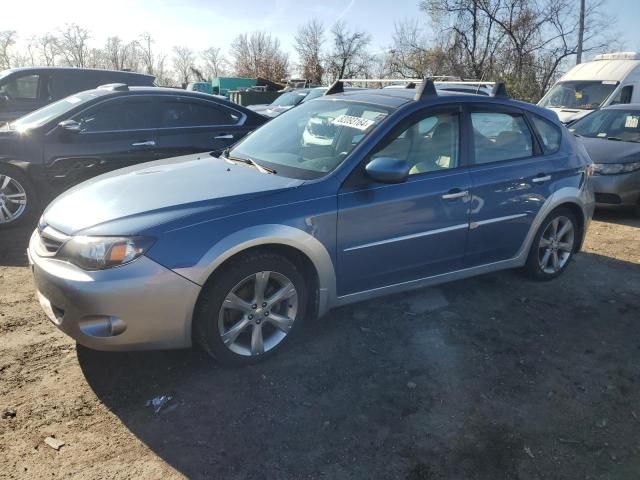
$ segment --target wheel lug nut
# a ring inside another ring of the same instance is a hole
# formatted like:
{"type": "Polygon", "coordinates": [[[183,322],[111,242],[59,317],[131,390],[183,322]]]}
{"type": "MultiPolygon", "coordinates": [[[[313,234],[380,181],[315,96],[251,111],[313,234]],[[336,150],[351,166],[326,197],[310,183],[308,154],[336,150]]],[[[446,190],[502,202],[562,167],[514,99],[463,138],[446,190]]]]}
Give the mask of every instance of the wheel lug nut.
{"type": "Polygon", "coordinates": [[[248,317],[249,320],[251,320],[255,317],[251,314],[249,314],[248,317]]]}
{"type": "Polygon", "coordinates": [[[262,305],[263,308],[267,306],[267,302],[263,302],[262,305]]]}
{"type": "Polygon", "coordinates": [[[269,316],[269,311],[265,311],[264,316],[269,316]]]}
{"type": "Polygon", "coordinates": [[[255,310],[257,308],[257,304],[254,304],[250,307],[255,310]]]}

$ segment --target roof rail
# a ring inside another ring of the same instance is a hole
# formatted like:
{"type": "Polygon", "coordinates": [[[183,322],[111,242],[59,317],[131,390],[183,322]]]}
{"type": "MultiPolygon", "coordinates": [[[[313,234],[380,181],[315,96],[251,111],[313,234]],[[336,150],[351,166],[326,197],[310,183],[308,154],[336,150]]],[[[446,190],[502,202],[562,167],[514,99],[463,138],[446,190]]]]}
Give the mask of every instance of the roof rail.
{"type": "Polygon", "coordinates": [[[103,89],[113,91],[129,91],[129,86],[123,83],[113,83],[111,84],[107,84],[99,86],[98,89],[103,89]]]}
{"type": "Polygon", "coordinates": [[[343,80],[337,80],[325,91],[324,95],[330,95],[344,92],[344,85],[342,81],[343,80]]]}
{"type": "Polygon", "coordinates": [[[505,98],[510,98],[507,92],[506,87],[504,82],[496,82],[492,90],[491,95],[492,97],[505,98]]]}
{"type": "Polygon", "coordinates": [[[414,97],[415,101],[423,100],[432,97],[437,97],[438,94],[433,81],[431,78],[425,78],[422,82],[418,88],[414,97]]]}

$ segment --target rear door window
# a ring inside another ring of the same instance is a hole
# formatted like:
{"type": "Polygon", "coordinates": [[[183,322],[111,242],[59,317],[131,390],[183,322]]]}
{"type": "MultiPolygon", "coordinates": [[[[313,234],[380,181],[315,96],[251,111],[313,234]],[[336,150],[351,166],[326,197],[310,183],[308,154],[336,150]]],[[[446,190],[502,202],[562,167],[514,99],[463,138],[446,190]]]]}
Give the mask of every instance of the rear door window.
{"type": "Polygon", "coordinates": [[[529,157],[533,155],[533,137],[522,114],[484,111],[471,113],[471,118],[473,129],[475,164],[482,164],[529,157]]]}
{"type": "Polygon", "coordinates": [[[214,102],[201,102],[189,100],[177,99],[172,100],[166,100],[161,103],[161,108],[162,126],[165,128],[175,128],[194,127],[235,125],[240,121],[241,115],[222,105],[214,102]]]}

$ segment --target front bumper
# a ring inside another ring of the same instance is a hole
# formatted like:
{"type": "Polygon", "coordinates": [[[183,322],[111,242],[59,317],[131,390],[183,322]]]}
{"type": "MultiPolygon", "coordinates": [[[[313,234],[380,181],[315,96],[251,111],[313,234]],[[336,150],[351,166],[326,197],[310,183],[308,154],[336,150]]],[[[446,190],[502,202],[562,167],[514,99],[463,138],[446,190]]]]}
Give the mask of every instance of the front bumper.
{"type": "Polygon", "coordinates": [[[628,173],[616,175],[597,175],[592,177],[593,181],[593,186],[596,196],[597,207],[629,207],[636,206],[640,200],[640,171],[636,171],[628,173]]]}
{"type": "Polygon", "coordinates": [[[39,236],[35,231],[31,238],[28,253],[37,290],[37,296],[47,316],[58,328],[81,344],[97,350],[132,350],[182,348],[191,346],[191,321],[195,304],[201,287],[143,256],[128,265],[100,271],[85,271],[67,262],[37,255],[34,248],[39,236]]]}

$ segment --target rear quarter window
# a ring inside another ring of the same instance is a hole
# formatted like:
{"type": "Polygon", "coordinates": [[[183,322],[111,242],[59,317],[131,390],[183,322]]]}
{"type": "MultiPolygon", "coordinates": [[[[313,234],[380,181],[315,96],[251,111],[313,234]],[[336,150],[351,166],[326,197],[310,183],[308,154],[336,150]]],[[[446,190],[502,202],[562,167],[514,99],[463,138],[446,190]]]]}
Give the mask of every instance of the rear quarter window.
{"type": "Polygon", "coordinates": [[[542,118],[535,115],[531,115],[532,122],[539,135],[542,145],[545,154],[551,154],[557,152],[560,146],[561,139],[562,135],[559,127],[552,123],[542,118]]]}

